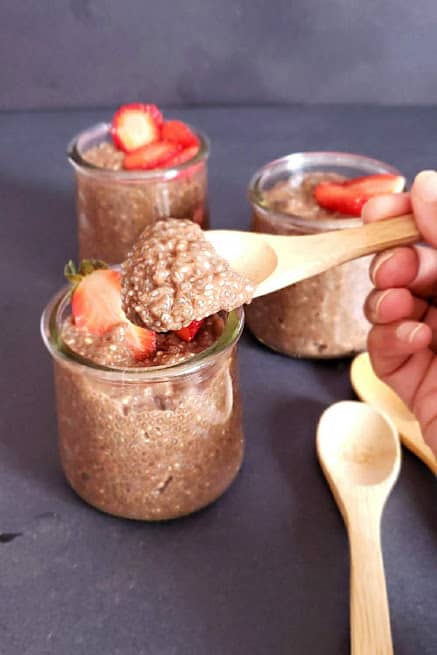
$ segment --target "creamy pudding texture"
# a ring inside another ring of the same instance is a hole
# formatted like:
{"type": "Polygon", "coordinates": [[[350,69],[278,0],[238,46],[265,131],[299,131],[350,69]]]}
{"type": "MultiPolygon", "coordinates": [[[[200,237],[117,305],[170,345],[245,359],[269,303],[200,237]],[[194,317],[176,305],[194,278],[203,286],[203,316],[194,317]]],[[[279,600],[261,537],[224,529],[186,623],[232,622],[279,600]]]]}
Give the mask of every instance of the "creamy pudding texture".
{"type": "Polygon", "coordinates": [[[188,342],[183,340],[174,333],[163,333],[157,334],[157,346],[155,351],[143,359],[136,359],[126,343],[123,324],[116,325],[102,335],[92,334],[86,330],[77,328],[70,317],[65,320],[62,327],[62,338],[66,345],[74,352],[87,359],[99,365],[120,368],[140,368],[171,365],[184,361],[196,354],[202,352],[214,344],[223,332],[226,315],[216,314],[207,318],[192,341],[188,342]]]}
{"type": "Polygon", "coordinates": [[[231,484],[240,469],[244,451],[244,443],[235,348],[212,361],[200,371],[173,376],[172,381],[139,379],[133,382],[126,382],[121,373],[112,381],[99,376],[99,372],[60,361],[55,361],[55,375],[60,453],[64,472],[73,489],[90,504],[106,512],[133,519],[154,520],[171,519],[191,513],[216,500],[231,484]]]}
{"type": "Polygon", "coordinates": [[[86,151],[83,156],[86,161],[97,167],[116,171],[124,169],[123,168],[124,151],[118,150],[111,142],[104,142],[96,146],[95,146],[86,151]]]}
{"type": "MultiPolygon", "coordinates": [[[[246,308],[246,321],[251,332],[264,344],[275,350],[288,355],[315,358],[329,358],[351,355],[365,349],[367,334],[370,326],[363,313],[364,300],[372,288],[368,273],[371,257],[365,257],[339,266],[268,295],[256,299],[246,308]]],[[[317,232],[316,224],[319,220],[348,218],[343,214],[329,211],[319,206],[314,196],[314,188],[322,181],[337,181],[345,178],[333,173],[315,172],[302,175],[296,174],[287,180],[279,182],[263,192],[263,205],[267,211],[263,214],[254,208],[252,228],[255,232],[300,236],[304,234],[317,232]],[[308,229],[293,224],[293,216],[309,220],[308,229]]]]}
{"type": "Polygon", "coordinates": [[[217,254],[198,226],[189,221],[173,219],[167,219],[147,228],[135,243],[127,259],[122,266],[122,300],[124,312],[132,322],[158,332],[177,330],[221,310],[230,311],[250,301],[255,288],[253,284],[231,269],[228,263],[217,254]]]}
{"type": "Polygon", "coordinates": [[[223,333],[228,321],[239,323],[235,315],[216,314],[207,318],[192,341],[186,342],[173,333],[157,334],[157,350],[139,363],[135,360],[125,342],[123,324],[117,325],[100,336],[74,326],[71,318],[66,318],[61,327],[61,336],[70,349],[99,365],[114,367],[132,367],[139,378],[127,380],[123,370],[112,370],[108,378],[100,371],[64,358],[55,360],[55,375],[60,454],[65,475],[73,488],[84,500],[101,510],[123,517],[146,520],[171,519],[191,513],[216,500],[230,485],[239,471],[243,458],[244,448],[235,336],[227,349],[211,355],[200,369],[193,362],[188,371],[184,369],[184,363],[213,344],[223,333]],[[173,365],[153,377],[148,377],[147,368],[173,365]]]}
{"type": "Polygon", "coordinates": [[[263,191],[263,198],[265,206],[276,212],[311,219],[319,219],[344,218],[344,214],[331,211],[320,206],[317,202],[314,196],[315,187],[322,182],[338,182],[343,181],[347,178],[334,173],[318,172],[309,174],[295,175],[291,176],[287,179],[279,181],[270,188],[263,191]]]}

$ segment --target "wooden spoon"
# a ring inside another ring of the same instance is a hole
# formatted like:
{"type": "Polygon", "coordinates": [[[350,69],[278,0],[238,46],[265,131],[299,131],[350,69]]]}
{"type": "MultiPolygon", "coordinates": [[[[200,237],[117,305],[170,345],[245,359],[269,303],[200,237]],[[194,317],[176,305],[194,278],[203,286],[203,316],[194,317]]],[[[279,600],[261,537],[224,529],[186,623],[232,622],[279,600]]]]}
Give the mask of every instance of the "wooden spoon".
{"type": "Polygon", "coordinates": [[[350,547],[350,601],[351,647],[352,655],[388,655],[393,653],[388,604],[380,538],[380,523],[385,502],[398,476],[400,468],[400,445],[395,426],[370,406],[357,401],[344,401],[332,405],[322,414],[317,431],[317,451],[320,463],[344,519],[348,531],[350,547]]]}
{"type": "Polygon", "coordinates": [[[424,441],[419,423],[405,404],[394,391],[377,377],[373,370],[368,353],[362,353],[353,360],[350,372],[351,382],[357,396],[374,407],[378,411],[384,413],[390,417],[395,425],[400,435],[402,443],[426,464],[435,475],[437,475],[437,458],[424,441]]]}
{"type": "Polygon", "coordinates": [[[412,215],[406,215],[352,228],[302,236],[284,236],[232,230],[213,230],[205,231],[205,236],[223,258],[228,261],[233,269],[256,284],[255,297],[264,295],[325,271],[330,268],[340,264],[390,247],[414,243],[419,240],[420,236],[412,215]]]}

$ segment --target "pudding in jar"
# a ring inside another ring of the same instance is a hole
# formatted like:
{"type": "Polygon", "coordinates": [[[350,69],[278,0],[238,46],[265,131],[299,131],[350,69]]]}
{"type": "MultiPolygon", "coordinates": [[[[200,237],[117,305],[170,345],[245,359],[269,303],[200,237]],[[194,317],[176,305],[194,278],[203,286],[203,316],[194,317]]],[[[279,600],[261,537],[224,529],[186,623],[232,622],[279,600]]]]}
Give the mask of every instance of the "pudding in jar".
{"type": "Polygon", "coordinates": [[[75,171],[79,259],[98,258],[115,265],[124,260],[135,240],[145,227],[161,219],[172,217],[192,220],[204,228],[208,226],[207,185],[207,163],[209,148],[207,138],[199,131],[178,120],[166,120],[156,105],[135,104],[121,106],[110,123],[101,123],[91,127],[77,136],[69,146],[68,157],[75,171]]]}
{"type": "MultiPolygon", "coordinates": [[[[249,197],[252,207],[252,230],[263,233],[289,235],[315,234],[338,229],[347,229],[361,224],[361,208],[368,198],[379,193],[403,191],[405,180],[396,169],[379,161],[356,155],[341,153],[320,152],[316,153],[298,153],[272,162],[259,170],[252,179],[249,190],[249,197]]],[[[369,325],[363,313],[364,302],[372,287],[369,277],[370,257],[364,257],[341,265],[273,293],[254,299],[246,310],[246,321],[249,328],[258,340],[273,349],[286,355],[313,358],[332,358],[352,355],[365,349],[369,325]]]]}
{"type": "Polygon", "coordinates": [[[107,267],[100,262],[83,262],[78,272],[70,263],[66,268],[67,277],[73,283],[73,290],[61,291],[47,307],[42,317],[42,335],[54,361],[60,453],[63,468],[70,485],[84,500],[101,510],[122,517],[147,520],[171,519],[191,513],[213,502],[230,486],[241,466],[244,449],[236,348],[243,326],[242,303],[248,301],[253,290],[249,282],[231,272],[225,263],[205,274],[205,261],[214,262],[216,256],[199,227],[188,221],[171,219],[146,230],[122,274],[119,270],[107,267]],[[173,289],[173,303],[167,303],[172,324],[165,317],[159,322],[157,310],[147,328],[142,320],[147,314],[142,304],[144,288],[140,289],[141,298],[128,294],[134,287],[138,289],[148,265],[160,271],[161,282],[155,277],[152,292],[163,287],[163,268],[170,272],[166,279],[173,289]],[[222,290],[212,302],[207,293],[205,303],[191,302],[191,310],[181,312],[180,303],[187,281],[195,285],[199,297],[213,285],[222,290]],[[123,309],[122,298],[135,302],[137,324],[131,322],[123,309]],[[140,266],[144,252],[153,252],[140,277],[134,263],[140,266]],[[162,252],[157,243],[167,244],[165,256],[160,260],[162,252]]]}

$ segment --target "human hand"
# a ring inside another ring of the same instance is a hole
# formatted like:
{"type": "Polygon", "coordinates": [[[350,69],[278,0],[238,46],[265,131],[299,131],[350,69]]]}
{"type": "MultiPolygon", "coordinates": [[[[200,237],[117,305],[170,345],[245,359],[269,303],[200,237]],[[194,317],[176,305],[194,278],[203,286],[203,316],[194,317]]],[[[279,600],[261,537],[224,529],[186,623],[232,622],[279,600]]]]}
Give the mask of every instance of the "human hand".
{"type": "Polygon", "coordinates": [[[380,196],[370,199],[363,209],[363,219],[366,223],[412,212],[425,242],[431,246],[400,247],[385,251],[376,256],[371,264],[370,273],[375,289],[369,294],[365,306],[366,317],[373,324],[368,337],[368,350],[375,373],[395,391],[411,409],[420,423],[425,440],[437,456],[437,171],[423,171],[417,175],[410,193],[380,196]]]}

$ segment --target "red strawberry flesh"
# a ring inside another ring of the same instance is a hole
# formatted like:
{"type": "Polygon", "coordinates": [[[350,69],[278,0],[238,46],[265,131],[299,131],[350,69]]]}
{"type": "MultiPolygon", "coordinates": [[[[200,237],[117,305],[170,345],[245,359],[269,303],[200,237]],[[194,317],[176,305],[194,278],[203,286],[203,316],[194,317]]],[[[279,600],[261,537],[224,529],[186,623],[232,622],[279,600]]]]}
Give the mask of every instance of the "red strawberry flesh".
{"type": "Polygon", "coordinates": [[[199,145],[195,145],[183,149],[170,159],[166,162],[165,167],[167,168],[171,167],[175,167],[187,162],[194,158],[199,152],[199,145]]]}
{"type": "Polygon", "coordinates": [[[74,322],[79,329],[86,329],[93,334],[101,335],[120,321],[120,301],[119,272],[109,269],[103,269],[94,271],[82,279],[73,294],[71,303],[74,322]]]}
{"type": "Polygon", "coordinates": [[[163,122],[161,133],[161,138],[164,140],[179,144],[182,148],[187,148],[191,146],[199,145],[199,139],[184,122],[176,120],[172,120],[163,122]]]}
{"type": "Polygon", "coordinates": [[[402,176],[398,176],[390,174],[378,174],[346,180],[339,182],[321,182],[315,189],[314,193],[316,200],[321,207],[351,216],[360,216],[363,206],[371,197],[383,194],[398,193],[404,188],[405,180],[402,176]]]}
{"type": "Polygon", "coordinates": [[[121,275],[119,271],[108,269],[98,269],[83,277],[73,292],[71,303],[72,315],[75,326],[96,335],[102,335],[116,325],[121,324],[125,326],[126,341],[136,359],[142,359],[156,350],[156,334],[148,330],[137,326],[129,322],[123,311],[121,301],[121,275]]]}
{"type": "Polygon", "coordinates": [[[156,351],[157,343],[156,333],[141,327],[135,325],[128,321],[126,325],[126,329],[125,333],[128,346],[133,354],[135,359],[141,360],[156,351]]]}
{"type": "Polygon", "coordinates": [[[135,103],[121,106],[115,114],[112,123],[111,132],[113,141],[117,148],[127,153],[131,152],[143,146],[159,140],[161,127],[163,122],[163,118],[161,113],[155,105],[135,103]]]}
{"type": "Polygon", "coordinates": [[[151,143],[125,155],[123,165],[124,169],[129,170],[150,170],[166,166],[168,161],[179,152],[180,148],[177,144],[164,141],[151,143]]]}
{"type": "Polygon", "coordinates": [[[200,320],[196,320],[192,321],[189,325],[176,331],[176,334],[182,339],[187,342],[192,341],[200,329],[204,322],[204,319],[200,320]]]}

